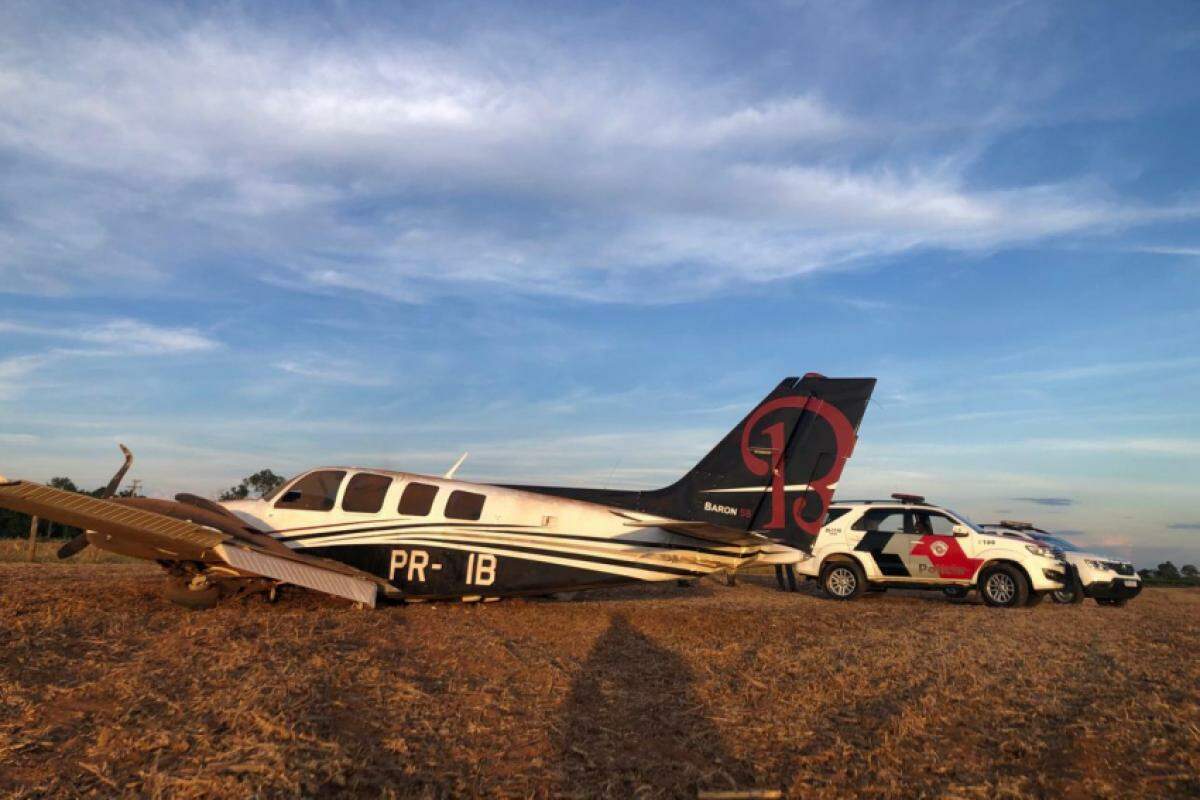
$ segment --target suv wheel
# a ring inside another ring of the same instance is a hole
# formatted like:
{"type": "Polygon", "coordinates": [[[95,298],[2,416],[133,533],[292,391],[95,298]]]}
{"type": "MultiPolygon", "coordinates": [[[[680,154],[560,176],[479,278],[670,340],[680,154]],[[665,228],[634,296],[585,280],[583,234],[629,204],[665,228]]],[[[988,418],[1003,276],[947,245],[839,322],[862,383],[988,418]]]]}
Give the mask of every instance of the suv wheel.
{"type": "Polygon", "coordinates": [[[837,600],[851,600],[862,594],[866,588],[866,580],[863,571],[856,563],[844,561],[836,561],[824,565],[821,571],[821,586],[825,593],[830,597],[837,600]]]}
{"type": "Polygon", "coordinates": [[[997,607],[1019,607],[1028,603],[1029,589],[1028,582],[1021,570],[1009,564],[997,564],[984,570],[979,579],[979,592],[986,605],[997,607]]]}
{"type": "Polygon", "coordinates": [[[1053,602],[1060,604],[1078,604],[1083,602],[1084,598],[1082,586],[1075,568],[1071,567],[1067,569],[1068,575],[1063,589],[1053,591],[1051,595],[1053,602]]]}

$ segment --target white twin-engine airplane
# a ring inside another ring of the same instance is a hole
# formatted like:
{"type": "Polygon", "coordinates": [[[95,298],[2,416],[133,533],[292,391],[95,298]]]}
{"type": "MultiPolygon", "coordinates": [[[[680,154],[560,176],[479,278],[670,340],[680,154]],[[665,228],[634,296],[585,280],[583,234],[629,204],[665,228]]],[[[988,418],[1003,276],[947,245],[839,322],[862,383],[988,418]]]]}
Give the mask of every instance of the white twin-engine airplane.
{"type": "Polygon", "coordinates": [[[260,500],[217,503],[194,495],[178,494],[174,501],[112,497],[130,463],[130,455],[101,498],[61,491],[28,481],[0,482],[0,506],[86,530],[59,551],[63,558],[89,544],[111,551],[160,563],[169,575],[166,597],[189,607],[209,607],[223,597],[295,584],[374,607],[378,598],[490,600],[508,596],[541,595],[643,581],[688,579],[757,562],[796,563],[819,532],[873,389],[875,379],[833,379],[811,374],[784,380],[692,470],[667,488],[645,491],[478,484],[452,479],[456,466],[443,478],[372,469],[333,467],[307,471],[260,500]]]}

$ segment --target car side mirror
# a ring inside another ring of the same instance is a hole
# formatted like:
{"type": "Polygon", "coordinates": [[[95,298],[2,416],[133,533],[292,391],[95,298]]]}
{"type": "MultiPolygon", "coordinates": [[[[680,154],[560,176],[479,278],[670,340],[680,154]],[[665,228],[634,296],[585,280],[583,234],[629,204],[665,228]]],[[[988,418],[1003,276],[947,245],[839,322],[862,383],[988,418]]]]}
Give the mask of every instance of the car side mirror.
{"type": "Polygon", "coordinates": [[[971,531],[970,527],[960,524],[955,524],[952,529],[952,534],[956,537],[966,537],[970,535],[971,531]]]}

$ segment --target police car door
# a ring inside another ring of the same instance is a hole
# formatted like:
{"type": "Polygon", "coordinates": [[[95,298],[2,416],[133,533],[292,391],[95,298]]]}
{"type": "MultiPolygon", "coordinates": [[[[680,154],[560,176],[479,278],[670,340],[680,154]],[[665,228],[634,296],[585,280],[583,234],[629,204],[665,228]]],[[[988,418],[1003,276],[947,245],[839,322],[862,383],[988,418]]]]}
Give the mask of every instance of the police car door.
{"type": "Polygon", "coordinates": [[[928,574],[932,582],[953,583],[972,579],[977,562],[968,551],[973,547],[972,537],[955,537],[954,527],[959,523],[938,511],[915,509],[911,512],[915,534],[912,552],[913,559],[928,563],[928,574]]]}

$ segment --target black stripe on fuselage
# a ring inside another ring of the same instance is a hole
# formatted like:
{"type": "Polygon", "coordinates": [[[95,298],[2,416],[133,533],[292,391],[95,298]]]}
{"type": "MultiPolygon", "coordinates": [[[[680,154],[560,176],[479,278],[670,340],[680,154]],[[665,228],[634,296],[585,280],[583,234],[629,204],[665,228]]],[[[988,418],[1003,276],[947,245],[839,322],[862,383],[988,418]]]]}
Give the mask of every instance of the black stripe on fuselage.
{"type": "MultiPolygon", "coordinates": [[[[445,528],[457,528],[504,535],[517,535],[566,540],[621,544],[660,549],[682,550],[710,555],[743,558],[754,553],[743,554],[733,553],[709,547],[661,542],[651,542],[629,539],[606,538],[567,534],[558,534],[527,530],[517,526],[497,526],[479,523],[426,522],[420,523],[310,532],[289,536],[274,536],[282,542],[300,542],[310,539],[364,533],[377,533],[382,534],[426,528],[434,531],[445,528]]],[[[696,538],[671,531],[671,535],[696,538]]]]}
{"type": "MultiPolygon", "coordinates": [[[[456,539],[445,537],[423,537],[413,534],[414,539],[422,538],[433,543],[428,546],[436,546],[439,541],[469,547],[485,548],[520,558],[520,554],[538,555],[636,569],[670,575],[683,576],[702,576],[708,574],[708,570],[699,570],[680,567],[672,567],[633,560],[625,560],[568,551],[557,551],[518,545],[488,543],[463,539],[456,539]]],[[[392,546],[407,544],[402,540],[390,543],[392,546]]]]}

